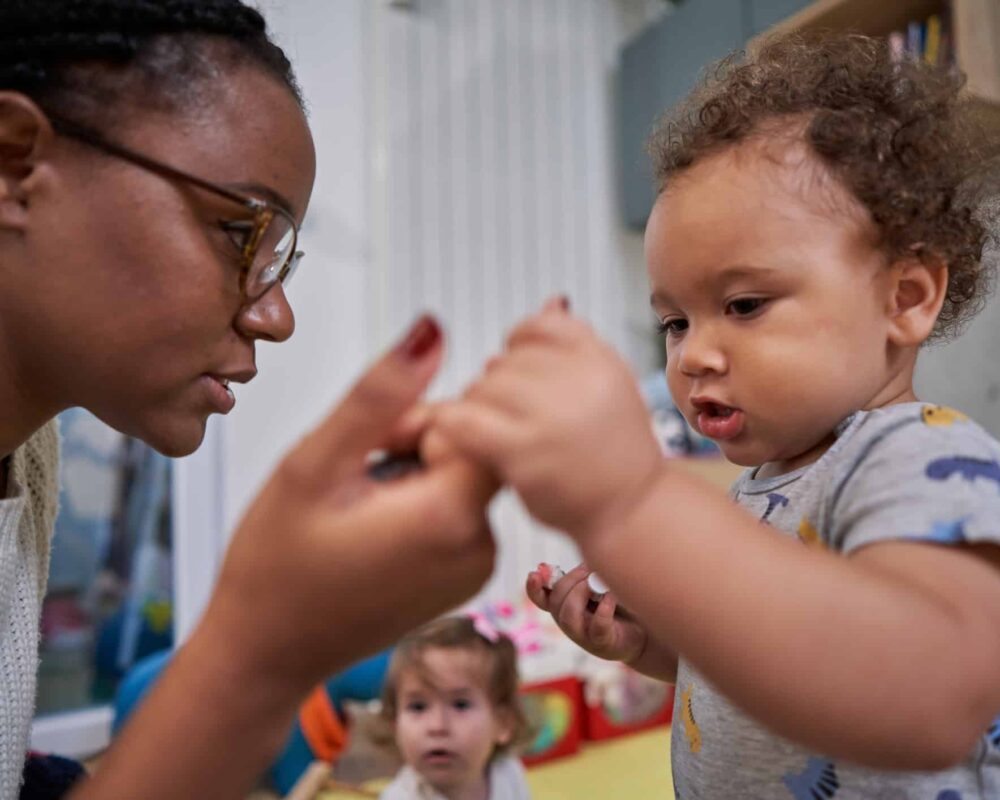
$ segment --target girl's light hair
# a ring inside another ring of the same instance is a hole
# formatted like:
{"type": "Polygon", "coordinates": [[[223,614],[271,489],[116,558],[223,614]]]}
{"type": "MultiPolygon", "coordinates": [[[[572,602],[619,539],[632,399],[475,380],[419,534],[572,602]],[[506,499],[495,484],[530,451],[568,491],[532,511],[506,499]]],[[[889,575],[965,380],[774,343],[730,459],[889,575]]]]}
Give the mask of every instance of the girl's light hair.
{"type": "Polygon", "coordinates": [[[465,651],[481,657],[485,666],[486,692],[497,713],[506,714],[511,725],[512,735],[509,743],[495,748],[492,758],[502,755],[527,743],[532,735],[518,695],[519,680],[516,649],[510,637],[498,632],[496,641],[491,641],[478,632],[472,618],[456,616],[436,620],[412,632],[400,641],[392,656],[382,691],[382,715],[386,722],[393,723],[399,711],[397,695],[402,674],[414,671],[424,680],[433,685],[424,660],[425,652],[430,649],[451,649],[465,651]]]}

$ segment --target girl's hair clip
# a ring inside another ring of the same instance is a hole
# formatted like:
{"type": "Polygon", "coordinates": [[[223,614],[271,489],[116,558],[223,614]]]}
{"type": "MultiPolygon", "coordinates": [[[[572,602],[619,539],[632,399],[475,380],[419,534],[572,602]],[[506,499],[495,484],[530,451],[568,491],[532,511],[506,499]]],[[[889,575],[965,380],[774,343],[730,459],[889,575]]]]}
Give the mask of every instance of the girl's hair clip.
{"type": "Polygon", "coordinates": [[[477,633],[492,644],[498,644],[501,635],[498,630],[486,616],[477,612],[471,612],[469,616],[473,623],[474,628],[477,633]]]}

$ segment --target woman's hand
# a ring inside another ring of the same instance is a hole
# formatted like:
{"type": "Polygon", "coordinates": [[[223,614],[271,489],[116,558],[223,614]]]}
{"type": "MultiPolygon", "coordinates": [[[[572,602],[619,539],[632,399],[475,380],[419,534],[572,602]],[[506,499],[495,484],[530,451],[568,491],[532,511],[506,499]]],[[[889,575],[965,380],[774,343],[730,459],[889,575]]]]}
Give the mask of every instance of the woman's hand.
{"type": "Polygon", "coordinates": [[[288,454],[257,497],[236,532],[205,616],[102,760],[100,770],[73,795],[81,800],[143,796],[148,800],[200,796],[224,799],[244,797],[266,762],[286,739],[295,708],[309,689],[332,672],[394,641],[404,632],[456,606],[476,592],[493,570],[494,547],[484,510],[497,486],[485,472],[458,457],[444,458],[393,482],[379,483],[368,477],[366,458],[372,449],[416,450],[427,421],[417,402],[441,362],[442,342],[437,324],[425,317],[398,348],[375,364],[327,419],[288,454]]]}
{"type": "Polygon", "coordinates": [[[373,366],[329,417],[286,456],[253,503],[234,536],[203,626],[232,647],[260,672],[301,683],[304,689],[330,672],[389,643],[413,627],[458,605],[476,592],[492,572],[494,547],[484,511],[497,486],[485,471],[460,458],[433,459],[420,471],[387,483],[370,479],[365,459],[372,450],[416,451],[426,430],[428,415],[417,402],[440,364],[443,349],[437,324],[425,317],[401,346],[373,366]]]}

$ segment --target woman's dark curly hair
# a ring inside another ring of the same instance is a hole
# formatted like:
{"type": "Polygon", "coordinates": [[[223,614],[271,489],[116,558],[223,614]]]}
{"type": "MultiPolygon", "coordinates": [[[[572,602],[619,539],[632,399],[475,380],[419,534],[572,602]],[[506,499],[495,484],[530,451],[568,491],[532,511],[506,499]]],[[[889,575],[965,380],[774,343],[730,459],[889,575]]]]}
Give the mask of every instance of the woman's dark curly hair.
{"type": "Polygon", "coordinates": [[[674,177],[702,157],[770,130],[784,119],[801,121],[805,141],[824,166],[862,203],[875,223],[880,245],[890,259],[906,256],[939,259],[949,266],[948,293],[931,339],[953,338],[985,303],[993,284],[993,270],[982,258],[987,231],[975,216],[970,182],[982,176],[986,161],[996,155],[996,141],[978,124],[972,103],[958,96],[965,79],[957,70],[932,67],[911,59],[895,60],[886,41],[856,34],[787,35],[766,41],[750,55],[735,54],[720,62],[687,100],[658,123],[647,144],[661,193],[674,177]]]}

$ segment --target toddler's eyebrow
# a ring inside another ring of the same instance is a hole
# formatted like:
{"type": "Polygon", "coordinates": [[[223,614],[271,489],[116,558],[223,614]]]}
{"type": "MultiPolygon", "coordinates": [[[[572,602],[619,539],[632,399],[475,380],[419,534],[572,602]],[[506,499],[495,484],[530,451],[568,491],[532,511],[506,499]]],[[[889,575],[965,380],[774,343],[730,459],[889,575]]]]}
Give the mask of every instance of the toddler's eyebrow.
{"type": "MultiPolygon", "coordinates": [[[[759,278],[775,274],[780,271],[771,267],[748,265],[734,265],[723,268],[716,272],[709,272],[698,277],[695,284],[700,288],[706,288],[723,291],[732,283],[743,278],[759,278]]],[[[665,290],[657,289],[650,296],[650,304],[654,309],[658,307],[676,307],[677,305],[671,296],[665,290]]]]}
{"type": "Polygon", "coordinates": [[[661,290],[656,290],[650,294],[649,303],[655,309],[659,307],[675,307],[675,304],[669,295],[661,290]]]}

